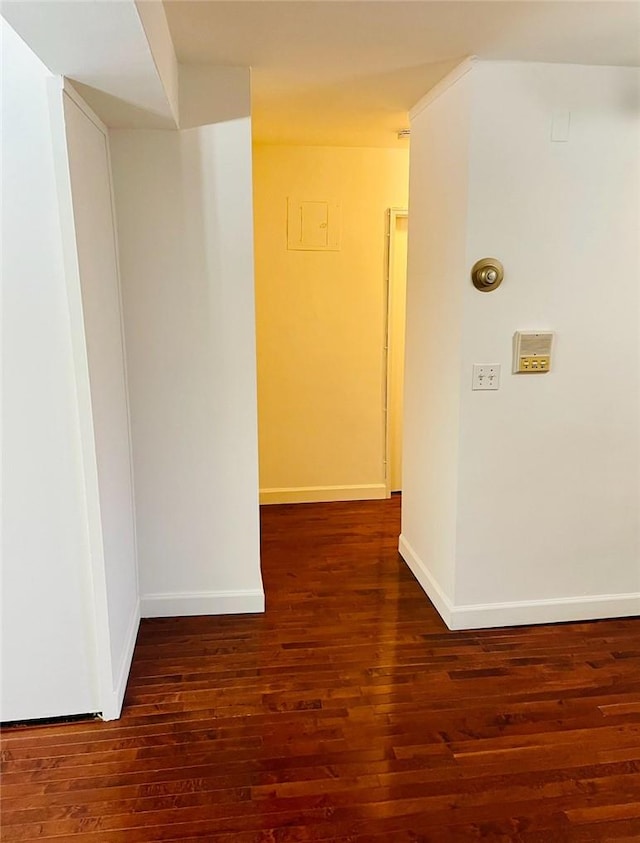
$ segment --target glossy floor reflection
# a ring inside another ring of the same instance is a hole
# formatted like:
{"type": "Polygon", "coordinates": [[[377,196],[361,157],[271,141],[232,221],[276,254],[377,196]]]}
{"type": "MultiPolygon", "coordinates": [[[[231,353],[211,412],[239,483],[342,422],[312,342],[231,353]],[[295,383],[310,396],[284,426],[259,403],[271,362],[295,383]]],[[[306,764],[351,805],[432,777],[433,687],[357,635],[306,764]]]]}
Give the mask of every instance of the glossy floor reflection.
{"type": "Polygon", "coordinates": [[[399,498],[388,501],[268,507],[263,510],[263,566],[268,608],[264,616],[177,618],[142,622],[123,717],[115,723],[91,723],[7,733],[4,740],[3,840],[68,840],[92,842],[209,841],[216,843],[285,843],[320,840],[353,843],[491,841],[640,841],[640,620],[628,620],[458,633],[449,633],[398,555],[399,498]]]}

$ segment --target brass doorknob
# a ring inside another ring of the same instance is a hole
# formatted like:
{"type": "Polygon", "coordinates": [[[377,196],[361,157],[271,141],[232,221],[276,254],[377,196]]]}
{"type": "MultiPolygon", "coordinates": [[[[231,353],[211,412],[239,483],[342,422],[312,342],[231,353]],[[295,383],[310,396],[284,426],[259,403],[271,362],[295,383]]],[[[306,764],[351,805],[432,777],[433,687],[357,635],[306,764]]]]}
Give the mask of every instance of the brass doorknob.
{"type": "Polygon", "coordinates": [[[494,290],[500,285],[504,277],[504,269],[500,261],[494,258],[485,258],[476,262],[471,271],[471,277],[474,285],[479,291],[488,292],[494,290]]]}

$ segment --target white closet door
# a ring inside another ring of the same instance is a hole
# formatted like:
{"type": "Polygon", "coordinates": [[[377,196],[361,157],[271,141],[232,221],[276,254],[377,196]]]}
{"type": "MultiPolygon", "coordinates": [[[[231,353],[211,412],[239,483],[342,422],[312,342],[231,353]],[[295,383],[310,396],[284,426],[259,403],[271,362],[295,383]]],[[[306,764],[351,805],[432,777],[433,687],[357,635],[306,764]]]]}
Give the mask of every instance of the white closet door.
{"type": "Polygon", "coordinates": [[[74,220],[90,386],[92,420],[97,470],[112,676],[112,687],[118,693],[127,676],[131,649],[138,622],[138,598],[128,402],[116,238],[113,210],[108,138],[105,128],[65,93],[64,107],[74,220]]]}

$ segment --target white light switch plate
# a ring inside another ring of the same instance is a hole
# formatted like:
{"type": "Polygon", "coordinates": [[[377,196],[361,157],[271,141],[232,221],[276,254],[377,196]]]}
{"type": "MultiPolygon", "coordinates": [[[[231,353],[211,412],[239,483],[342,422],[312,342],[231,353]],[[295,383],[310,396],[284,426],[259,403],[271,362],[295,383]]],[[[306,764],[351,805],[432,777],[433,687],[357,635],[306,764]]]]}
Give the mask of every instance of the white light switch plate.
{"type": "Polygon", "coordinates": [[[474,364],[473,369],[472,390],[498,390],[500,383],[500,364],[474,364]]]}

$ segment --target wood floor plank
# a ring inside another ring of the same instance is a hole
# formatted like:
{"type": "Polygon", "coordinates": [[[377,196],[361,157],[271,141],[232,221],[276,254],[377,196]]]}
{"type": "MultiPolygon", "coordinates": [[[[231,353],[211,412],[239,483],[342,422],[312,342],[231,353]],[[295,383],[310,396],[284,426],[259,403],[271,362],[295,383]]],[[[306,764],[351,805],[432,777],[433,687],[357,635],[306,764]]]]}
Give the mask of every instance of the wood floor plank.
{"type": "Polygon", "coordinates": [[[122,719],[109,723],[94,721],[4,730],[2,746],[2,841],[77,841],[81,843],[149,843],[163,841],[230,843],[403,843],[461,843],[480,839],[507,843],[640,842],[640,619],[628,619],[480,631],[449,632],[397,554],[400,499],[382,501],[264,507],[262,513],[263,574],[268,605],[265,615],[154,619],[141,624],[122,719]]]}

